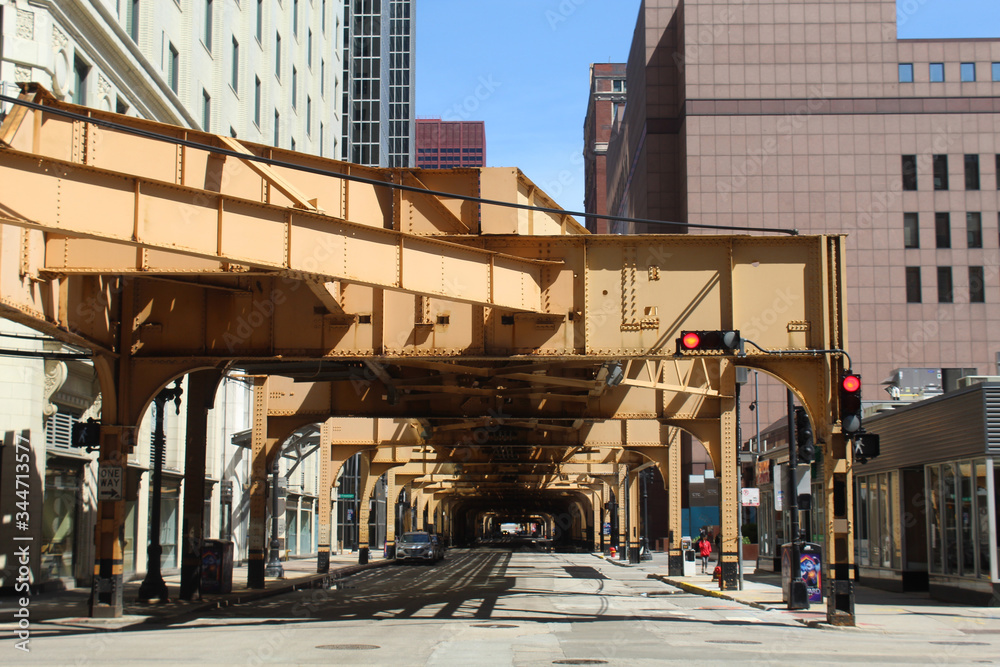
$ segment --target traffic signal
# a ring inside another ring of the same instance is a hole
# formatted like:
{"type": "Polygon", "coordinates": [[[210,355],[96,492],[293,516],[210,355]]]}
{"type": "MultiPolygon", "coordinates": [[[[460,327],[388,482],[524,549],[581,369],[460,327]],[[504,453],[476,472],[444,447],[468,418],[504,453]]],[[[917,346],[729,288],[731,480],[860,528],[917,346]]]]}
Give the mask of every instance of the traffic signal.
{"type": "Polygon", "coordinates": [[[861,390],[862,385],[860,376],[848,370],[842,373],[839,391],[840,401],[840,411],[842,431],[845,435],[850,435],[860,431],[862,424],[861,390]]]}
{"type": "Polygon", "coordinates": [[[677,340],[677,354],[688,352],[722,352],[727,353],[739,350],[742,342],[739,331],[682,331],[680,336],[677,340]]]}
{"type": "Polygon", "coordinates": [[[855,434],[854,443],[854,458],[861,463],[867,463],[868,460],[875,458],[880,455],[880,434],[863,432],[855,434]]]}
{"type": "Polygon", "coordinates": [[[87,421],[77,421],[72,424],[71,433],[71,444],[73,447],[84,448],[89,452],[99,448],[101,428],[100,422],[91,419],[87,421]]]}
{"type": "Polygon", "coordinates": [[[796,434],[796,446],[798,463],[811,463],[815,454],[814,438],[813,433],[808,415],[803,407],[796,407],[795,412],[796,434]]]}

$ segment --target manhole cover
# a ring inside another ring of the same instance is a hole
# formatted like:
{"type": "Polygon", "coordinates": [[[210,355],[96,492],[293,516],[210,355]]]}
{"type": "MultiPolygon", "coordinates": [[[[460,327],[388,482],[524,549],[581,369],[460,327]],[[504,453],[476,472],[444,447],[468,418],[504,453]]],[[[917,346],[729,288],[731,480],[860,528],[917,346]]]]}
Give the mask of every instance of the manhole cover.
{"type": "Polygon", "coordinates": [[[608,664],[607,661],[599,659],[562,659],[553,661],[553,664],[568,665],[599,665],[608,664]]]}
{"type": "Polygon", "coordinates": [[[932,641],[931,644],[936,645],[968,646],[978,646],[989,645],[985,642],[963,641],[932,641]]]}
{"type": "Polygon", "coordinates": [[[758,645],[763,643],[759,641],[745,640],[707,640],[708,643],[723,644],[730,644],[753,645],[758,645]]]}
{"type": "Polygon", "coordinates": [[[377,645],[363,644],[336,644],[334,645],[322,645],[316,646],[317,649],[334,650],[372,650],[381,648],[377,645]]]}
{"type": "Polygon", "coordinates": [[[475,624],[471,627],[494,629],[515,628],[519,627],[517,625],[507,624],[475,624]]]}

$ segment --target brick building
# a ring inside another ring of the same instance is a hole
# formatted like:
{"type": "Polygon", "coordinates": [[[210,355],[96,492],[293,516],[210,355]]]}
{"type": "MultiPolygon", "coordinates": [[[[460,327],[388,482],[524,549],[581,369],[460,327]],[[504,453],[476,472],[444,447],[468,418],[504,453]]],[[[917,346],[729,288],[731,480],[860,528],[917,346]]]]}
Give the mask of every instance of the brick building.
{"type": "MultiPolygon", "coordinates": [[[[606,166],[608,143],[615,123],[619,120],[626,104],[626,65],[622,63],[602,63],[590,65],[591,81],[588,107],[584,125],[585,201],[585,212],[590,213],[607,214],[606,166]]],[[[609,221],[588,215],[586,226],[592,233],[605,234],[609,231],[609,221]]]]}
{"type": "Polygon", "coordinates": [[[417,119],[416,124],[416,167],[424,168],[486,167],[486,150],[485,125],[483,121],[443,121],[439,119],[417,119]]]}

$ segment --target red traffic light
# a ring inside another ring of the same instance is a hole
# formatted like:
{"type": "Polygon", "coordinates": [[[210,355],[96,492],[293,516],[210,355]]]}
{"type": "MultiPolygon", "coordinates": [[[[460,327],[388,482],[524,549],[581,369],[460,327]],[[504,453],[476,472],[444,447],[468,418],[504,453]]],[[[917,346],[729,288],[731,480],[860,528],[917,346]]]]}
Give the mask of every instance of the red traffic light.
{"type": "Polygon", "coordinates": [[[845,391],[852,393],[859,391],[861,387],[861,380],[859,376],[851,374],[843,376],[842,382],[842,386],[845,391]]]}
{"type": "Polygon", "coordinates": [[[700,344],[701,339],[698,333],[693,331],[685,334],[682,338],[682,345],[688,350],[697,349],[700,344]]]}

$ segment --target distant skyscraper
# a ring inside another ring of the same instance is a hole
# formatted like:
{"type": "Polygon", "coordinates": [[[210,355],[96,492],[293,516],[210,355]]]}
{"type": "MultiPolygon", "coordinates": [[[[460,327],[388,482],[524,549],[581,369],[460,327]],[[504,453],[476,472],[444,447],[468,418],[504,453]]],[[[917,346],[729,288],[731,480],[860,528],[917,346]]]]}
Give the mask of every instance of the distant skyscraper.
{"type": "MultiPolygon", "coordinates": [[[[606,165],[608,145],[614,127],[621,119],[621,112],[625,109],[626,93],[626,65],[622,63],[604,63],[591,65],[591,84],[587,115],[584,123],[585,199],[585,209],[586,213],[607,214],[607,204],[606,165]]],[[[605,234],[609,232],[608,220],[588,215],[586,226],[591,233],[605,234]]]]}
{"type": "Polygon", "coordinates": [[[344,26],[343,159],[360,164],[387,167],[408,167],[414,164],[413,126],[415,45],[415,0],[348,0],[344,5],[344,26]]]}
{"type": "Polygon", "coordinates": [[[416,167],[421,168],[485,167],[485,129],[483,121],[443,121],[439,119],[421,119],[416,121],[416,167]]]}

